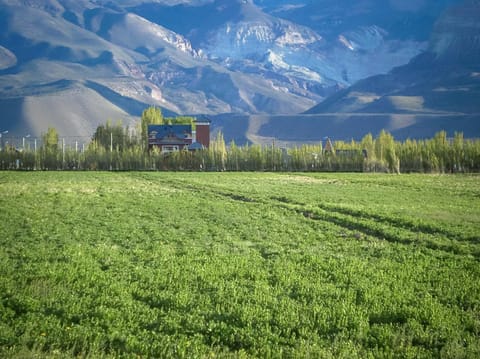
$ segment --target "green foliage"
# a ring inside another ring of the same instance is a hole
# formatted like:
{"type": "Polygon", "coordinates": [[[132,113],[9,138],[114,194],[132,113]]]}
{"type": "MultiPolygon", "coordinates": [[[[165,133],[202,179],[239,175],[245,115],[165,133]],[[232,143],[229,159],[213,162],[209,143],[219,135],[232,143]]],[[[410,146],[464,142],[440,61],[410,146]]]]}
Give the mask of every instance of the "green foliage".
{"type": "Polygon", "coordinates": [[[395,141],[392,135],[382,129],[378,137],[375,141],[374,148],[375,157],[378,161],[377,163],[388,172],[399,173],[400,171],[400,162],[397,156],[395,146],[395,141]]]}
{"type": "MultiPolygon", "coordinates": [[[[43,147],[42,145],[40,156],[40,169],[57,169],[62,168],[62,164],[60,162],[60,152],[63,148],[59,148],[59,136],[57,131],[55,128],[49,127],[46,133],[42,137],[43,147]]],[[[15,161],[24,164],[29,161],[26,161],[23,157],[21,162],[18,155],[15,161]]],[[[28,153],[23,153],[26,155],[28,153]]]]}
{"type": "Polygon", "coordinates": [[[49,127],[47,131],[42,137],[43,142],[44,146],[45,149],[50,152],[56,151],[58,149],[59,137],[57,130],[55,128],[49,127]]]}
{"type": "MultiPolygon", "coordinates": [[[[214,136],[209,149],[193,152],[183,151],[166,155],[155,151],[145,151],[146,142],[118,124],[113,126],[109,122],[97,128],[92,141],[85,152],[74,151],[71,144],[62,141],[62,146],[58,146],[58,135],[54,129],[50,129],[52,141],[44,137],[46,143],[38,153],[30,147],[20,153],[9,147],[0,152],[0,169],[77,169],[100,170],[173,170],[196,171],[279,171],[331,172],[446,173],[463,173],[480,172],[480,140],[463,139],[463,133],[456,133],[453,138],[447,138],[445,132],[438,133],[434,138],[427,140],[407,140],[403,142],[395,141],[392,135],[383,130],[376,139],[369,133],[359,142],[352,140],[350,142],[336,141],[334,145],[336,152],[325,152],[320,144],[311,144],[288,148],[280,148],[273,142],[269,145],[252,145],[238,146],[233,142],[227,146],[220,131],[214,136]]],[[[168,122],[178,121],[184,124],[194,120],[190,117],[179,117],[175,119],[168,119],[168,122]]],[[[155,113],[155,108],[150,109],[155,113]]]]}
{"type": "Polygon", "coordinates": [[[164,120],[162,112],[160,108],[152,106],[142,111],[141,122],[141,135],[142,141],[144,148],[148,148],[148,125],[163,124],[164,120]]]}
{"type": "Polygon", "coordinates": [[[195,126],[196,124],[195,119],[194,117],[186,116],[178,116],[174,117],[169,117],[164,119],[164,122],[167,124],[177,124],[192,125],[192,129],[195,130],[195,126]]]}
{"type": "Polygon", "coordinates": [[[115,150],[118,151],[122,151],[128,147],[132,146],[136,142],[134,142],[128,132],[129,129],[123,127],[120,120],[116,125],[112,125],[109,120],[105,125],[98,126],[96,130],[92,140],[96,146],[101,146],[111,151],[115,150]]]}
{"type": "Polygon", "coordinates": [[[215,170],[221,171],[225,171],[226,167],[227,153],[226,145],[224,139],[223,134],[220,130],[216,135],[216,136],[211,142],[208,155],[209,155],[208,162],[210,165],[209,167],[215,170]]]}
{"type": "MultiPolygon", "coordinates": [[[[0,356],[4,358],[136,357],[175,358],[239,357],[348,358],[478,358],[480,354],[480,244],[477,237],[480,232],[479,175],[434,176],[426,175],[255,173],[28,172],[2,172],[0,188],[0,356]]],[[[244,149],[236,148],[240,161],[244,149]]],[[[101,156],[110,154],[99,147],[101,156]]]]}

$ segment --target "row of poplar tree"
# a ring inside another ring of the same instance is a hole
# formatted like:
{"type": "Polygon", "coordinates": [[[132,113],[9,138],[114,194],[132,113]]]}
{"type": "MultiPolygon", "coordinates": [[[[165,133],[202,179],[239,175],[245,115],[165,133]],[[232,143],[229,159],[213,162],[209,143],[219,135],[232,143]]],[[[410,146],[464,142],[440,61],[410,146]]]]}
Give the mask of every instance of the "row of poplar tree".
{"type": "Polygon", "coordinates": [[[391,173],[412,172],[433,173],[480,172],[480,140],[465,139],[461,133],[456,133],[453,138],[448,138],[445,131],[438,132],[432,139],[397,141],[385,130],[375,137],[368,133],[361,141],[336,141],[331,150],[322,147],[322,143],[311,145],[311,144],[288,148],[283,148],[273,145],[238,145],[233,142],[226,144],[221,132],[217,133],[209,148],[201,151],[181,151],[163,154],[156,149],[148,149],[147,129],[149,124],[176,123],[191,123],[194,119],[190,117],[164,118],[159,108],[148,108],[143,112],[139,128],[134,132],[120,124],[113,125],[109,122],[97,128],[88,146],[82,150],[60,143],[57,131],[51,127],[43,136],[41,148],[18,151],[14,148],[4,147],[0,153],[0,168],[4,170],[12,169],[25,170],[113,170],[118,171],[141,170],[206,171],[332,171],[387,172],[391,173]]]}

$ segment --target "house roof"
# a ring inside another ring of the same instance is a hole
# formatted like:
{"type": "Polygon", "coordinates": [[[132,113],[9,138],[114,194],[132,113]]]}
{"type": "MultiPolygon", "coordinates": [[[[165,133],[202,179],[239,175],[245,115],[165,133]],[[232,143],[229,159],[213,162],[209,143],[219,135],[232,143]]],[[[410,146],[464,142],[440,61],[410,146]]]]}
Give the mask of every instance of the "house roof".
{"type": "Polygon", "coordinates": [[[148,125],[148,137],[150,143],[176,143],[178,142],[183,143],[187,141],[192,139],[192,125],[148,125]]]}
{"type": "Polygon", "coordinates": [[[324,143],[322,145],[324,151],[329,152],[333,152],[333,145],[330,139],[328,137],[324,139],[324,143]]]}
{"type": "Polygon", "coordinates": [[[198,142],[195,142],[190,145],[189,145],[188,149],[191,150],[201,150],[205,149],[205,146],[198,142]]]}

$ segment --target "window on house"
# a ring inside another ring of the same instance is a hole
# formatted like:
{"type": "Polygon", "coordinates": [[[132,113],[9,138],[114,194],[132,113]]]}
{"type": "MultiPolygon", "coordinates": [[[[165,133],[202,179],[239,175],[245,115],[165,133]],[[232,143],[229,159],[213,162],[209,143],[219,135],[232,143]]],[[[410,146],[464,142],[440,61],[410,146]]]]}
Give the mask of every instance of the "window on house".
{"type": "Polygon", "coordinates": [[[166,145],[162,146],[162,153],[166,153],[170,152],[179,151],[179,146],[177,145],[166,145]]]}

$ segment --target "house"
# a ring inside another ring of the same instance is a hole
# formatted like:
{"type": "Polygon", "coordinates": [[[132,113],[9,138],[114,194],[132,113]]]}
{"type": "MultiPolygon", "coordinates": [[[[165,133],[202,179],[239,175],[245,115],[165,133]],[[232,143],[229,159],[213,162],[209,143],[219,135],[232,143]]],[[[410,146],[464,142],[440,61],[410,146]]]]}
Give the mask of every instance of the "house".
{"type": "Polygon", "coordinates": [[[329,137],[325,137],[322,144],[323,152],[326,153],[332,153],[334,152],[334,148],[332,143],[329,137]]]}
{"type": "Polygon", "coordinates": [[[210,144],[210,121],[197,121],[193,124],[173,124],[151,125],[148,126],[148,143],[149,149],[155,148],[159,148],[162,153],[166,153],[188,149],[193,151],[208,148],[210,144]]]}

